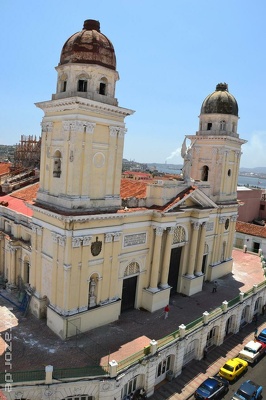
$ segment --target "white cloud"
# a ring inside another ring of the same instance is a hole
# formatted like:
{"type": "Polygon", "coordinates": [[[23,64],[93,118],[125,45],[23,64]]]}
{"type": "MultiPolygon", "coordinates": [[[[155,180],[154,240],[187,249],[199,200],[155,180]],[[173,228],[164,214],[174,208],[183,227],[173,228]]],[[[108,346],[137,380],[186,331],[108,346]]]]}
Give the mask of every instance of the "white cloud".
{"type": "Polygon", "coordinates": [[[266,131],[253,131],[247,143],[242,146],[241,167],[249,168],[260,167],[266,167],[265,147],[266,131]]]}

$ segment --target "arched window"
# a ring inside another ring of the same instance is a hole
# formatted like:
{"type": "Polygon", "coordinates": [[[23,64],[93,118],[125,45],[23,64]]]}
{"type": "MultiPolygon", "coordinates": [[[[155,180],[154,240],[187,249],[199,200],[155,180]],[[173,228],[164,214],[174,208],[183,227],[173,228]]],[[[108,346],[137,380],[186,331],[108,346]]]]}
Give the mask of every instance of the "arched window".
{"type": "Polygon", "coordinates": [[[62,81],[61,84],[61,92],[65,92],[66,90],[67,85],[67,81],[65,80],[66,81],[62,81]]]}
{"type": "Polygon", "coordinates": [[[78,86],[77,91],[80,92],[87,92],[87,80],[80,79],[79,81],[78,79],[78,86]]]}
{"type": "Polygon", "coordinates": [[[220,130],[224,131],[225,129],[226,131],[226,123],[223,119],[221,122],[220,120],[220,130]]]}
{"type": "Polygon", "coordinates": [[[232,132],[235,133],[236,131],[236,124],[234,121],[232,124],[232,132]]]}
{"type": "Polygon", "coordinates": [[[183,227],[181,226],[177,226],[174,231],[173,240],[172,244],[174,244],[181,243],[186,241],[186,233],[183,227]]]}
{"type": "Polygon", "coordinates": [[[77,87],[77,91],[80,92],[87,92],[88,90],[88,75],[86,74],[82,74],[78,76],[77,87]]]}
{"type": "Polygon", "coordinates": [[[202,175],[201,180],[204,181],[208,181],[209,167],[205,165],[204,165],[202,169],[202,175]]]}
{"type": "Polygon", "coordinates": [[[103,95],[107,95],[107,84],[108,82],[106,78],[102,78],[100,81],[99,86],[99,94],[103,95]]]}
{"type": "Polygon", "coordinates": [[[138,263],[136,262],[131,262],[127,267],[124,272],[124,277],[133,275],[141,273],[140,272],[140,267],[138,263]]]}
{"type": "Polygon", "coordinates": [[[54,158],[53,173],[53,177],[55,177],[60,178],[61,174],[61,153],[60,151],[56,151],[53,157],[54,158]]]}
{"type": "Polygon", "coordinates": [[[65,73],[61,75],[59,81],[59,91],[61,92],[65,92],[67,87],[67,78],[68,78],[66,74],[65,73]]]}

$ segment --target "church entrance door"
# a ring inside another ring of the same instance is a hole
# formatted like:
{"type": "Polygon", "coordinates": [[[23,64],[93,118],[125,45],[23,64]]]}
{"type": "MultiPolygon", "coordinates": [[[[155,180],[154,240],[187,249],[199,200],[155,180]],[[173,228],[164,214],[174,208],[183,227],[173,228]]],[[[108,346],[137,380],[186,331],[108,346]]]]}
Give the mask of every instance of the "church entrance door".
{"type": "Polygon", "coordinates": [[[176,247],[171,250],[171,254],[169,271],[168,280],[168,284],[172,287],[171,291],[171,295],[175,294],[177,290],[177,286],[179,271],[181,254],[182,250],[182,247],[176,247]]]}
{"type": "Polygon", "coordinates": [[[122,302],[121,307],[121,312],[123,312],[129,310],[134,309],[135,305],[136,288],[137,282],[137,276],[132,276],[134,277],[127,278],[123,280],[122,302]]]}

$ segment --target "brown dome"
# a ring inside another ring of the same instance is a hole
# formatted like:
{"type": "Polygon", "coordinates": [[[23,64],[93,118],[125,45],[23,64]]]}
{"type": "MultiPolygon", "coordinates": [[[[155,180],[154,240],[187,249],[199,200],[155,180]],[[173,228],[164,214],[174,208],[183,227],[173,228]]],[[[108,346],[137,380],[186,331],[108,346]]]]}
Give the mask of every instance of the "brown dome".
{"type": "Polygon", "coordinates": [[[219,83],[216,87],[216,91],[211,94],[207,96],[203,102],[201,109],[201,114],[211,114],[215,113],[222,114],[229,114],[233,115],[238,116],[238,105],[236,100],[233,95],[228,92],[228,85],[225,83],[219,83]]]}
{"type": "Polygon", "coordinates": [[[106,67],[113,70],[116,70],[116,60],[114,48],[112,44],[108,38],[100,32],[100,25],[99,21],[91,20],[86,20],[84,23],[83,29],[73,35],[67,40],[62,49],[59,66],[69,63],[96,64],[106,67]]]}

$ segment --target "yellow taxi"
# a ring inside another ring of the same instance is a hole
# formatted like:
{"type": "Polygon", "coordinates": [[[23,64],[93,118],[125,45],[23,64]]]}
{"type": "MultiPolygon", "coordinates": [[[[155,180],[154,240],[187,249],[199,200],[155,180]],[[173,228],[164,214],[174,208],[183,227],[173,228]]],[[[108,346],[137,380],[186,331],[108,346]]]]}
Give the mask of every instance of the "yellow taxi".
{"type": "Polygon", "coordinates": [[[230,359],[222,366],[224,367],[220,368],[219,375],[226,379],[230,381],[234,381],[235,380],[241,375],[247,371],[248,367],[248,362],[240,358],[234,358],[230,359]]]}

